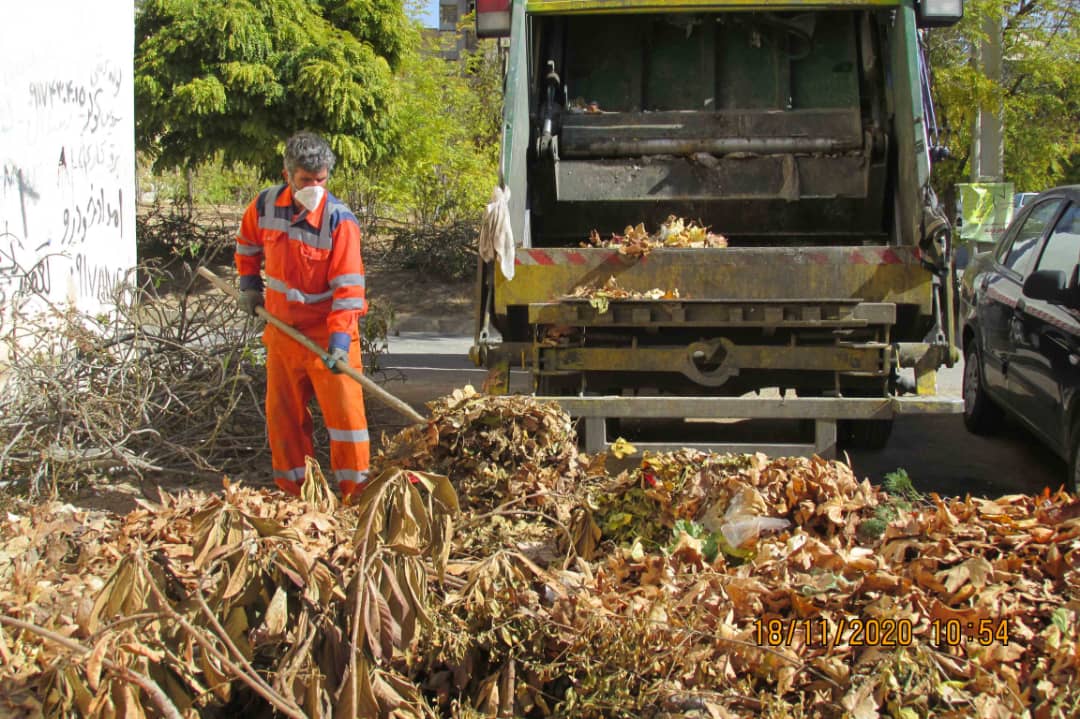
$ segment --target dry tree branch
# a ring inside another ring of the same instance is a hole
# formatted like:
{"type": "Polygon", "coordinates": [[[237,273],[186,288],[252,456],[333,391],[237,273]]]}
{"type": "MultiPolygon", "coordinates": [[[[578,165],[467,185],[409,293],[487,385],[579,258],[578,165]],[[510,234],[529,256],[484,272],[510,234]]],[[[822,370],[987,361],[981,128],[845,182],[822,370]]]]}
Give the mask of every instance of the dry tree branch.
{"type": "MultiPolygon", "coordinates": [[[[103,657],[102,664],[122,679],[136,685],[146,692],[155,705],[167,719],[183,719],[181,714],[168,696],[154,680],[125,666],[103,657]]],[[[90,654],[92,650],[78,642],[35,624],[17,619],[0,613],[0,623],[27,631],[82,655],[90,654]]]]}
{"type": "Polygon", "coordinates": [[[259,683],[266,692],[276,693],[273,687],[266,683],[258,673],[250,664],[242,652],[238,649],[226,630],[221,625],[216,616],[207,604],[201,590],[195,587],[195,597],[200,609],[211,625],[220,640],[241,665],[245,672],[259,683]]]}
{"type": "Polygon", "coordinates": [[[141,285],[131,276],[116,289],[114,306],[97,316],[59,307],[40,296],[41,313],[23,314],[24,301],[10,303],[8,329],[0,339],[10,349],[0,413],[0,477],[30,481],[31,495],[44,494],[46,481],[53,491],[88,474],[124,472],[141,477],[148,472],[194,470],[226,473],[266,452],[256,329],[233,305],[191,292],[192,279],[179,299],[162,295],[155,285],[177,280],[169,269],[140,268],[141,285]]]}
{"type": "Polygon", "coordinates": [[[256,693],[279,711],[293,719],[307,719],[306,714],[294,701],[273,690],[255,673],[250,673],[237,666],[215,646],[213,641],[191,623],[175,609],[164,594],[146,565],[144,556],[140,553],[137,558],[139,568],[149,580],[148,584],[151,591],[162,607],[163,612],[176,623],[205,651],[220,663],[228,674],[244,682],[256,693]]]}

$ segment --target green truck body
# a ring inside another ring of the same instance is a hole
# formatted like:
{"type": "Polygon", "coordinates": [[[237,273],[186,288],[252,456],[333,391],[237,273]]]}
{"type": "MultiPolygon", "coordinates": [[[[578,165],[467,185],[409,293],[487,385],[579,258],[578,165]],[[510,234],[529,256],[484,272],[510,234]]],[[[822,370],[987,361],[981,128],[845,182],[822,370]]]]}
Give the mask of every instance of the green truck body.
{"type": "Polygon", "coordinates": [[[935,396],[935,370],[953,363],[950,226],[930,188],[932,111],[919,45],[918,9],[911,0],[677,2],[532,0],[511,3],[500,180],[509,193],[509,216],[515,247],[513,278],[505,277],[497,261],[480,263],[474,360],[492,371],[489,386],[506,388],[509,367],[527,367],[536,395],[556,397],[571,413],[585,418],[587,442],[596,450],[607,441],[611,419],[773,417],[814,421],[814,439],[804,450],[828,454],[835,449],[837,430],[869,443],[883,443],[896,412],[958,411],[958,403],[935,396]],[[658,247],[641,256],[589,244],[590,232],[604,239],[640,223],[653,232],[670,216],[694,222],[726,237],[727,247],[658,247]],[[635,296],[659,289],[664,298],[590,302],[583,289],[611,282],[635,296]]]}

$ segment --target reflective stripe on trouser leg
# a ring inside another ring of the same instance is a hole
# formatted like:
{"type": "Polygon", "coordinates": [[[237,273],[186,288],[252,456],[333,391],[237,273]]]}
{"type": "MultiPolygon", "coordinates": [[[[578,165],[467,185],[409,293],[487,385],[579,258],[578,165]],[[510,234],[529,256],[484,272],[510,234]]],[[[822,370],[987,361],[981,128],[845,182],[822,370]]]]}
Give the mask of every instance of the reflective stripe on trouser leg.
{"type": "MultiPolygon", "coordinates": [[[[370,444],[362,388],[356,381],[344,374],[336,374],[326,368],[320,359],[310,366],[310,377],[330,436],[330,456],[335,478],[339,483],[345,480],[360,483],[366,482],[370,459],[370,444]]],[[[360,342],[355,336],[350,346],[349,361],[351,367],[362,369],[360,342]]]]}
{"type": "Polygon", "coordinates": [[[306,467],[299,467],[288,470],[279,470],[275,469],[273,473],[275,480],[280,479],[293,482],[299,485],[303,483],[306,475],[306,467]]]}
{"type": "Polygon", "coordinates": [[[301,496],[301,488],[305,480],[306,474],[306,468],[295,468],[291,470],[281,471],[275,470],[274,475],[274,482],[277,487],[286,493],[297,496],[301,496]]]}
{"type": "Polygon", "coordinates": [[[263,341],[267,349],[267,392],[266,403],[267,429],[275,478],[286,479],[299,485],[303,483],[305,477],[306,457],[314,455],[312,435],[313,423],[308,405],[314,392],[307,368],[311,352],[268,324],[264,332],[263,341]]]}

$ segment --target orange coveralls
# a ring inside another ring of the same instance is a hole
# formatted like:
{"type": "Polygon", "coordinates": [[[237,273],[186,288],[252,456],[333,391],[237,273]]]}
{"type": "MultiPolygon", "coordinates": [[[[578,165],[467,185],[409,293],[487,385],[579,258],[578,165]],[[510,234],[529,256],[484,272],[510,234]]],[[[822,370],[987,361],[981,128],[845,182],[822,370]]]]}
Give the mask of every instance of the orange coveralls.
{"type": "MultiPolygon", "coordinates": [[[[236,243],[235,259],[242,289],[263,287],[260,271],[265,260],[265,310],[303,333],[320,347],[327,347],[332,335],[349,337],[349,364],[362,370],[361,348],[358,335],[358,318],[367,312],[359,225],[351,210],[327,191],[318,209],[295,211],[290,186],[280,185],[263,190],[245,211],[236,243]]],[[[275,483],[283,490],[297,495],[305,477],[305,457],[313,455],[312,416],[308,406],[313,395],[318,399],[330,437],[330,457],[334,476],[346,497],[366,481],[371,455],[362,388],[346,375],[333,373],[320,358],[268,323],[262,337],[267,350],[267,388],[266,411],[275,483]]]]}

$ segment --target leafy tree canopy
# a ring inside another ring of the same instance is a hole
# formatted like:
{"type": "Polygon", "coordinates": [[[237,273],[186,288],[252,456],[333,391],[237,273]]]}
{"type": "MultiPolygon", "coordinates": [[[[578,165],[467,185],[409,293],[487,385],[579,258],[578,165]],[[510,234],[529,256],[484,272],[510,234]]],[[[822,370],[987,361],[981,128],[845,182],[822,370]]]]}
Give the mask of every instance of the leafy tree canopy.
{"type": "Polygon", "coordinates": [[[195,165],[223,153],[225,163],[240,161],[261,168],[269,177],[279,172],[283,141],[300,128],[318,132],[329,140],[343,167],[361,166],[387,155],[397,136],[399,94],[393,74],[419,40],[419,31],[399,0],[146,0],[136,15],[135,90],[137,111],[136,130],[138,148],[155,158],[155,170],[195,165]]]}
{"type": "Polygon", "coordinates": [[[930,61],[934,71],[936,105],[949,130],[948,144],[955,160],[938,165],[936,182],[940,189],[970,178],[970,157],[976,113],[980,103],[1002,105],[1005,131],[1004,154],[1005,180],[1013,182],[1018,191],[1038,191],[1070,180],[1077,171],[1073,166],[1080,157],[1080,6],[1073,0],[965,0],[965,17],[955,28],[934,30],[927,33],[930,61]],[[1003,74],[1000,84],[988,80],[974,59],[974,50],[985,37],[984,22],[988,17],[1003,28],[1003,74]]]}
{"type": "MultiPolygon", "coordinates": [[[[368,216],[403,218],[426,226],[467,221],[478,221],[496,183],[502,112],[502,59],[493,40],[480,41],[473,51],[465,51],[457,62],[444,60],[457,38],[428,37],[419,51],[406,55],[401,74],[401,131],[394,154],[374,164],[348,183],[363,196],[349,199],[351,207],[364,207],[368,216]]],[[[472,23],[471,14],[461,22],[472,23]]]]}

